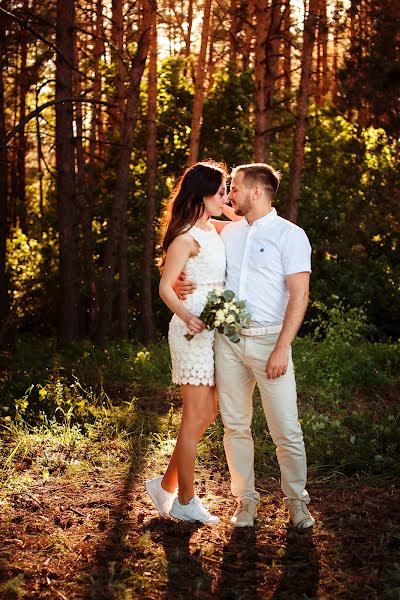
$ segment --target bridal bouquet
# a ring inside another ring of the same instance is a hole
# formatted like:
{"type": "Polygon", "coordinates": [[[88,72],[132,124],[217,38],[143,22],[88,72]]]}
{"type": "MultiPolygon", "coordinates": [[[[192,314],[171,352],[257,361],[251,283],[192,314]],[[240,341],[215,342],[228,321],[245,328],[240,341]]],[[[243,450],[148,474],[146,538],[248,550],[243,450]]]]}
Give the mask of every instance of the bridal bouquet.
{"type": "MultiPolygon", "coordinates": [[[[216,329],[221,333],[225,334],[229,340],[235,343],[239,342],[240,338],[238,331],[240,328],[249,324],[251,319],[251,314],[247,311],[245,301],[239,301],[235,296],[234,292],[230,290],[225,290],[222,288],[215,288],[208,293],[206,305],[199,317],[208,327],[209,330],[216,329]]],[[[190,334],[185,334],[186,339],[191,340],[194,336],[190,334]]]]}

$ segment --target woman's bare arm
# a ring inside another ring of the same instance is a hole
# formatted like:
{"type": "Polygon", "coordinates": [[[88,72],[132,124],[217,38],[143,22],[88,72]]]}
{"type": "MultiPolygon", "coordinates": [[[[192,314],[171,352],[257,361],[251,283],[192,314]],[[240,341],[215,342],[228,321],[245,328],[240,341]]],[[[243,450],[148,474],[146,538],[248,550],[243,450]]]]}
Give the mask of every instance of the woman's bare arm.
{"type": "Polygon", "coordinates": [[[167,252],[163,271],[159,286],[159,293],[161,298],[168,307],[174,313],[185,322],[191,332],[197,333],[203,330],[205,326],[203,322],[186,308],[176,294],[173,288],[188,259],[192,256],[196,255],[198,251],[198,246],[194,239],[189,235],[183,234],[174,239],[169,247],[167,252]]]}

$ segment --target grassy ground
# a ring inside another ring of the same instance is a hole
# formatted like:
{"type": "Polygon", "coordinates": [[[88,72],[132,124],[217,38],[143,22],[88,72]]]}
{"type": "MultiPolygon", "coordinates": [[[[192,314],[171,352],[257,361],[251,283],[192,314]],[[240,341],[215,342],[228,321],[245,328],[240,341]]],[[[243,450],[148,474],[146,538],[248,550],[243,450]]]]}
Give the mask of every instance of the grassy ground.
{"type": "Polygon", "coordinates": [[[400,598],[398,439],[398,348],[361,344],[350,347],[343,369],[334,359],[344,349],[304,340],[295,348],[301,417],[309,452],[311,509],[317,521],[314,531],[297,535],[287,524],[273,450],[256,396],[253,426],[257,457],[257,485],[262,497],[257,527],[237,530],[230,528],[230,517],[234,509],[223,452],[220,421],[210,428],[201,443],[196,474],[198,492],[222,522],[214,527],[161,520],[144,491],[144,480],[163,471],[171,452],[180,418],[180,403],[177,390],[169,386],[168,354],[164,344],[149,350],[127,345],[100,350],[81,346],[59,356],[48,344],[32,361],[26,343],[12,356],[4,357],[0,472],[0,591],[1,598],[128,599],[194,598],[251,599],[373,598],[387,600],[400,598]]]}

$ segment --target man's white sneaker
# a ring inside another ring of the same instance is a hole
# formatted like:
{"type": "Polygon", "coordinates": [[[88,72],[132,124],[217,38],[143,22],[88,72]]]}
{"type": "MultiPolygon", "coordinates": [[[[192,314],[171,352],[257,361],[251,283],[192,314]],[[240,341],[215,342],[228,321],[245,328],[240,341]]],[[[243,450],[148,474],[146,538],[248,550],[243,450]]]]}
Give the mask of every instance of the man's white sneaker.
{"type": "Polygon", "coordinates": [[[170,512],[170,516],[180,520],[192,522],[199,521],[205,524],[217,524],[220,520],[218,517],[211,515],[207,509],[202,504],[198,496],[194,496],[189,502],[188,504],[181,504],[178,498],[175,498],[170,512]]]}
{"type": "Polygon", "coordinates": [[[308,509],[305,501],[298,499],[285,498],[284,502],[289,512],[290,521],[294,528],[301,530],[309,528],[313,526],[315,522],[308,509]]]}
{"type": "Polygon", "coordinates": [[[162,477],[159,477],[154,479],[146,481],[145,486],[147,492],[154,503],[161,517],[170,518],[169,514],[173,503],[178,491],[171,493],[163,489],[161,485],[162,477]]]}
{"type": "Polygon", "coordinates": [[[254,521],[257,517],[257,501],[252,499],[245,499],[243,500],[239,500],[237,507],[234,514],[231,519],[231,522],[234,527],[239,527],[254,526],[254,521]]]}

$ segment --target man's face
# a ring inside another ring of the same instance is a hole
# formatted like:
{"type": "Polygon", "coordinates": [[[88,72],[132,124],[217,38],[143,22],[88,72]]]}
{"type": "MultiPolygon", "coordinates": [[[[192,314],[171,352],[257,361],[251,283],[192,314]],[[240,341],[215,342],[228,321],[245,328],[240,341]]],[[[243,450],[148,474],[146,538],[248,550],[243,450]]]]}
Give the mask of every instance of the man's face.
{"type": "Polygon", "coordinates": [[[251,190],[246,187],[244,183],[244,179],[245,175],[243,171],[238,171],[234,176],[231,182],[230,191],[227,198],[231,201],[235,213],[239,216],[245,216],[250,211],[252,207],[251,198],[251,190]]]}

